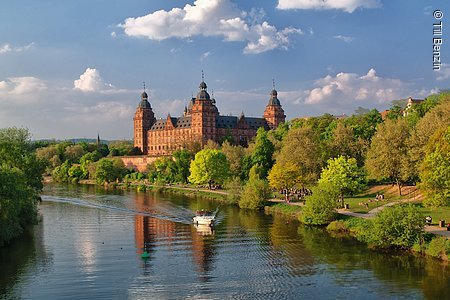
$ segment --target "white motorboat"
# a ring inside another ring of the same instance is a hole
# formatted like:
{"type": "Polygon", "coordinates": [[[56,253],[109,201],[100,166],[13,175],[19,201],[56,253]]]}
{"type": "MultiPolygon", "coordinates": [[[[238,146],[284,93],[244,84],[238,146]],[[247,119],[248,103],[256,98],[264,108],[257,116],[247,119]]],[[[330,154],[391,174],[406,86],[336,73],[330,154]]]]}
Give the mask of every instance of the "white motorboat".
{"type": "Polygon", "coordinates": [[[193,218],[193,223],[197,225],[207,225],[211,226],[214,225],[215,217],[215,212],[202,210],[200,210],[196,212],[196,216],[194,217],[193,218]]]}

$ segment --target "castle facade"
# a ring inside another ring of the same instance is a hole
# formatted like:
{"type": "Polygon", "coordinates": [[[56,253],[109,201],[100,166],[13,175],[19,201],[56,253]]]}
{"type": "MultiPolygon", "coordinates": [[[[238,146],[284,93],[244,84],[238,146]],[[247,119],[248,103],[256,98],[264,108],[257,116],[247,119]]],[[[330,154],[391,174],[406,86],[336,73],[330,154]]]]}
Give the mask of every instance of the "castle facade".
{"type": "Polygon", "coordinates": [[[256,134],[258,128],[262,127],[267,130],[275,128],[286,120],[284,111],[277,96],[277,92],[274,88],[270,94],[269,102],[266,107],[262,118],[239,116],[221,116],[217,108],[215,99],[208,94],[206,82],[201,81],[197,96],[189,101],[189,106],[185,107],[183,117],[173,117],[169,114],[166,119],[155,119],[153,111],[145,91],[141,94],[141,100],[136,110],[134,118],[134,146],[140,148],[143,154],[153,156],[171,155],[176,150],[185,148],[190,144],[197,142],[202,148],[210,140],[219,143],[226,139],[235,144],[246,145],[256,134]]]}

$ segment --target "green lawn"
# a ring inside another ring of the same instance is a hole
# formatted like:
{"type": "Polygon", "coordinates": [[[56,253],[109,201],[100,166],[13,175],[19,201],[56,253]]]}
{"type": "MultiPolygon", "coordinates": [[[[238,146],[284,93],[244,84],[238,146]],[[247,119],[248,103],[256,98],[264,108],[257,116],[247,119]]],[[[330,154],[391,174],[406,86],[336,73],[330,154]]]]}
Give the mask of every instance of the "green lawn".
{"type": "Polygon", "coordinates": [[[444,220],[447,225],[450,221],[450,207],[441,207],[435,208],[425,207],[419,202],[415,202],[417,203],[413,203],[419,210],[424,216],[430,215],[432,218],[432,225],[438,225],[439,221],[440,220],[444,220]]]}

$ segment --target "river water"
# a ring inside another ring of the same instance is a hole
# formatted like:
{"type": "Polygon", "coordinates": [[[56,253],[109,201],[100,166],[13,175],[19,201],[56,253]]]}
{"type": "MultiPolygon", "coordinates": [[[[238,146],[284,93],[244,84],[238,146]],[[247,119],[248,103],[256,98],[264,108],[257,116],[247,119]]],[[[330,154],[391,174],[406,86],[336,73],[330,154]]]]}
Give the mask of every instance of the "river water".
{"type": "Polygon", "coordinates": [[[440,261],[397,253],[381,253],[369,250],[366,246],[348,238],[332,237],[321,229],[309,228],[279,216],[272,216],[259,212],[241,210],[232,206],[220,206],[218,225],[214,229],[194,227],[191,223],[192,212],[200,208],[216,209],[216,202],[148,192],[108,191],[92,186],[75,186],[49,185],[45,187],[40,212],[43,220],[31,232],[0,251],[0,299],[274,299],[450,299],[450,267],[440,261]],[[151,254],[147,260],[140,257],[144,250],[151,254]]]}

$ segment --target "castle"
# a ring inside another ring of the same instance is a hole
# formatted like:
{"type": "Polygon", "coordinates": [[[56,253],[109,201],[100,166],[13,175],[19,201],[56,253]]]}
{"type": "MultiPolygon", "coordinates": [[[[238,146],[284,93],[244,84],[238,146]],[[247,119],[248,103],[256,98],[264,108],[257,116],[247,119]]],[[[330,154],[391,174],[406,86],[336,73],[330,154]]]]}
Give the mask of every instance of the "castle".
{"type": "Polygon", "coordinates": [[[219,114],[215,99],[208,94],[206,82],[201,81],[197,96],[189,101],[189,106],[185,107],[183,117],[173,117],[169,114],[166,119],[156,120],[145,89],[141,96],[141,100],[136,110],[134,118],[134,146],[139,148],[144,155],[155,156],[169,155],[178,149],[182,149],[196,141],[202,148],[210,140],[220,143],[225,139],[230,140],[235,144],[246,145],[256,134],[258,128],[262,127],[267,130],[275,128],[285,121],[285,115],[274,87],[271,92],[269,102],[266,107],[262,118],[239,116],[224,116],[219,114]]]}

